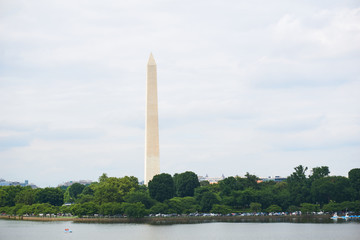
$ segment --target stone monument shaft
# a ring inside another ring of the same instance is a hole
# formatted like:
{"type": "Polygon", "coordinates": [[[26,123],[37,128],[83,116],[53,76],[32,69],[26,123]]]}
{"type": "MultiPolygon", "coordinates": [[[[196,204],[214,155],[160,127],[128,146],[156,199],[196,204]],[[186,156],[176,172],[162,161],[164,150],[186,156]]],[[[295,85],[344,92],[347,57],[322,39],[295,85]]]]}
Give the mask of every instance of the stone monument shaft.
{"type": "Polygon", "coordinates": [[[147,72],[146,95],[146,105],[145,140],[145,177],[144,182],[147,186],[148,183],[155,175],[160,174],[159,141],[158,115],[158,108],[157,85],[157,66],[152,54],[151,53],[147,65],[147,72]]]}

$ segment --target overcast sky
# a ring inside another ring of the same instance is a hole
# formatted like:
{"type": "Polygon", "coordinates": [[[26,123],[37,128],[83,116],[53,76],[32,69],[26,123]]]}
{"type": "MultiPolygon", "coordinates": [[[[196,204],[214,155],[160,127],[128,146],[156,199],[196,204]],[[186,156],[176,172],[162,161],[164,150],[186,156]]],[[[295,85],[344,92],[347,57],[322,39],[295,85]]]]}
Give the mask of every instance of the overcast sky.
{"type": "Polygon", "coordinates": [[[220,176],[243,175],[247,172],[262,177],[279,175],[285,177],[293,173],[293,168],[301,164],[308,167],[329,166],[331,174],[347,176],[349,170],[360,167],[360,2],[356,0],[328,0],[324,1],[302,0],[248,0],[177,0],[173,1],[157,0],[54,1],[0,0],[0,178],[12,181],[28,181],[42,187],[55,186],[66,181],[83,179],[96,180],[103,173],[118,177],[132,175],[144,180],[144,150],[146,64],[151,51],[158,66],[158,83],[161,172],[173,174],[191,170],[199,175],[220,176]]]}

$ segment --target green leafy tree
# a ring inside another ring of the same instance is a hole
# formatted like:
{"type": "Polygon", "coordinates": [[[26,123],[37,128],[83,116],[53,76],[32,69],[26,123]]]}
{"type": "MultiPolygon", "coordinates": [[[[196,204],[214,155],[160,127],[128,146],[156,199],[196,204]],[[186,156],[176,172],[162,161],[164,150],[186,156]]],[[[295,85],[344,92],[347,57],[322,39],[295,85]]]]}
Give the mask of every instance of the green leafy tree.
{"type": "Polygon", "coordinates": [[[25,210],[25,208],[28,208],[23,206],[27,206],[23,204],[16,204],[16,205],[12,207],[12,214],[15,215],[22,216],[20,215],[26,214],[22,211],[25,210]]]}
{"type": "Polygon", "coordinates": [[[62,189],[58,188],[54,188],[46,187],[48,188],[41,189],[37,191],[36,196],[36,202],[39,203],[48,203],[52,205],[59,206],[61,206],[63,203],[63,195],[64,193],[62,189]]]}
{"type": "Polygon", "coordinates": [[[288,207],[288,212],[292,213],[293,212],[300,211],[301,210],[300,207],[292,205],[288,207]]]}
{"type": "MultiPolygon", "coordinates": [[[[274,187],[269,185],[267,188],[263,188],[254,192],[254,196],[253,200],[257,200],[262,206],[264,209],[268,207],[273,204],[276,204],[277,202],[277,198],[276,194],[274,190],[274,187]]],[[[251,209],[251,204],[250,207],[251,209]]]]}
{"type": "Polygon", "coordinates": [[[279,205],[282,209],[286,209],[289,207],[290,203],[290,194],[288,188],[288,184],[285,182],[266,181],[268,182],[263,182],[259,184],[260,188],[256,193],[256,197],[257,199],[264,209],[268,208],[270,205],[274,204],[279,205]]]}
{"type": "Polygon", "coordinates": [[[78,195],[78,200],[77,198],[76,203],[82,203],[95,201],[95,197],[92,195],[85,194],[82,194],[78,195]]]}
{"type": "Polygon", "coordinates": [[[175,197],[173,198],[165,201],[169,208],[168,212],[181,214],[184,213],[188,213],[195,212],[199,210],[199,206],[196,203],[196,201],[194,197],[186,197],[182,198],[178,197],[175,197]]]}
{"type": "Polygon", "coordinates": [[[156,202],[155,200],[151,198],[148,192],[142,191],[130,191],[124,198],[125,202],[132,203],[140,202],[144,204],[144,206],[148,209],[152,207],[156,202]]]}
{"type": "Polygon", "coordinates": [[[206,185],[208,186],[203,186],[196,188],[194,192],[194,196],[197,202],[200,202],[204,193],[209,192],[212,190],[210,185],[206,185]]]}
{"type": "Polygon", "coordinates": [[[132,191],[136,190],[139,187],[137,178],[132,176],[130,177],[126,176],[122,178],[110,177],[109,177],[102,179],[98,185],[96,185],[95,194],[94,192],[95,200],[96,202],[100,204],[108,202],[122,202],[125,195],[132,191]]]}
{"type": "Polygon", "coordinates": [[[84,186],[86,187],[82,190],[81,194],[88,195],[94,195],[95,190],[93,190],[97,188],[96,187],[97,183],[93,183],[87,186],[84,186]]]}
{"type": "Polygon", "coordinates": [[[150,208],[149,212],[153,214],[165,213],[169,213],[169,208],[167,204],[163,203],[157,202],[155,205],[150,208]]]}
{"type": "Polygon", "coordinates": [[[123,208],[121,203],[109,202],[111,203],[103,203],[99,208],[99,212],[100,214],[113,216],[116,215],[123,214],[123,208]]]}
{"type": "Polygon", "coordinates": [[[341,203],[341,204],[343,211],[351,211],[356,213],[360,213],[360,200],[356,200],[358,201],[351,201],[353,202],[347,201],[341,203]]]}
{"type": "Polygon", "coordinates": [[[245,176],[245,179],[246,187],[255,189],[259,189],[257,188],[259,187],[257,182],[259,179],[256,175],[252,175],[247,172],[245,176]]]}
{"type": "Polygon", "coordinates": [[[106,173],[103,173],[99,178],[99,183],[105,182],[108,178],[108,177],[106,173]]]}
{"type": "Polygon", "coordinates": [[[279,206],[274,204],[272,205],[270,205],[266,210],[266,212],[270,213],[271,212],[281,212],[282,210],[283,209],[279,206]]]}
{"type": "Polygon", "coordinates": [[[200,181],[200,186],[206,186],[210,185],[210,182],[207,180],[203,180],[205,181],[200,181]]]}
{"type": "Polygon", "coordinates": [[[348,173],[348,177],[352,187],[356,190],[355,198],[358,200],[360,200],[360,168],[353,168],[355,169],[351,169],[348,173]]]}
{"type": "Polygon", "coordinates": [[[76,200],[78,197],[78,195],[80,195],[85,187],[86,186],[79,183],[74,183],[69,187],[68,186],[67,190],[69,193],[69,195],[72,201],[76,200]]]}
{"type": "Polygon", "coordinates": [[[128,217],[133,218],[141,218],[145,216],[146,214],[146,210],[144,204],[138,202],[136,203],[122,203],[122,207],[124,212],[128,217]]]}
{"type": "Polygon", "coordinates": [[[51,213],[56,213],[60,210],[58,208],[54,206],[49,203],[38,203],[31,205],[30,208],[31,213],[35,214],[35,215],[51,213]]]}
{"type": "Polygon", "coordinates": [[[283,209],[288,209],[289,205],[290,207],[291,198],[290,193],[288,189],[288,184],[285,182],[278,182],[273,186],[272,193],[274,198],[273,199],[273,203],[277,204],[278,205],[283,209]]]}
{"type": "Polygon", "coordinates": [[[314,212],[318,212],[320,209],[320,205],[318,204],[305,203],[301,203],[301,212],[303,213],[310,214],[314,212]]]}
{"type": "Polygon", "coordinates": [[[326,212],[337,212],[342,210],[341,207],[340,203],[337,203],[333,201],[331,201],[327,204],[324,204],[323,207],[323,211],[326,212]]]}
{"type": "Polygon", "coordinates": [[[3,206],[15,206],[16,201],[15,200],[16,195],[24,189],[23,187],[19,186],[0,186],[0,207],[3,206]]]}
{"type": "Polygon", "coordinates": [[[214,204],[219,204],[220,202],[220,201],[215,193],[211,192],[205,192],[202,197],[202,198],[200,202],[201,211],[204,212],[209,212],[212,208],[214,204]]]}
{"type": "Polygon", "coordinates": [[[261,203],[253,202],[251,203],[250,204],[250,210],[253,212],[260,212],[261,210],[262,205],[261,203]]]}
{"type": "Polygon", "coordinates": [[[99,207],[96,203],[92,202],[88,202],[81,204],[77,204],[73,205],[72,210],[73,214],[78,216],[81,217],[85,215],[93,215],[99,212],[99,207]]]}
{"type": "Polygon", "coordinates": [[[9,208],[11,207],[5,206],[1,207],[0,208],[0,214],[9,214],[9,208]]]}
{"type": "Polygon", "coordinates": [[[0,207],[2,207],[9,206],[8,201],[8,194],[4,187],[0,187],[0,207]]]}
{"type": "Polygon", "coordinates": [[[359,213],[360,211],[360,201],[345,201],[341,203],[337,203],[333,201],[331,201],[327,204],[324,204],[323,209],[324,212],[331,212],[348,211],[352,211],[356,213],[359,213]]]}
{"type": "Polygon", "coordinates": [[[28,205],[33,205],[31,204],[35,203],[36,194],[37,190],[30,187],[25,187],[22,191],[18,192],[15,198],[15,202],[18,203],[22,203],[28,205]]]}
{"type": "Polygon", "coordinates": [[[62,205],[61,207],[60,205],[59,212],[60,213],[65,214],[69,214],[73,211],[71,211],[72,206],[68,206],[62,205]]]}
{"type": "Polygon", "coordinates": [[[323,166],[321,167],[316,167],[312,169],[312,175],[309,176],[310,181],[313,182],[315,180],[326,177],[328,176],[330,172],[328,167],[327,166],[323,166]]]}
{"type": "Polygon", "coordinates": [[[167,199],[174,197],[175,192],[175,188],[173,179],[170,174],[162,173],[163,174],[155,175],[152,180],[150,180],[148,184],[149,192],[150,196],[154,199],[158,201],[162,202],[167,199]]]}
{"type": "Polygon", "coordinates": [[[64,203],[73,203],[74,201],[75,200],[71,198],[70,195],[68,188],[65,190],[64,197],[64,203]]]}
{"type": "Polygon", "coordinates": [[[83,190],[85,187],[86,186],[79,183],[73,183],[72,185],[67,188],[64,194],[64,202],[68,203],[71,202],[75,202],[78,197],[83,191],[83,190]]]}
{"type": "Polygon", "coordinates": [[[212,213],[222,214],[224,215],[232,212],[232,209],[228,206],[224,205],[214,204],[211,210],[212,213]]]}
{"type": "Polygon", "coordinates": [[[236,178],[231,176],[232,177],[228,177],[220,181],[219,182],[220,189],[221,191],[220,195],[223,197],[226,196],[230,196],[232,191],[237,190],[243,189],[242,185],[239,182],[236,178]]]}
{"type": "MultiPolygon", "coordinates": [[[[17,214],[20,216],[28,214],[26,215],[28,215],[32,213],[32,207],[30,205],[19,204],[21,205],[23,206],[17,211],[17,214]]],[[[20,205],[18,204],[16,204],[16,205],[20,205]]]]}
{"type": "Polygon", "coordinates": [[[95,201],[94,192],[95,194],[95,189],[97,188],[98,184],[99,183],[92,183],[84,188],[81,194],[78,195],[76,200],[74,201],[77,203],[83,203],[88,202],[95,201]]]}
{"type": "Polygon", "coordinates": [[[321,204],[328,203],[332,200],[336,202],[342,202],[347,200],[351,200],[353,197],[354,189],[351,187],[349,179],[341,176],[333,176],[329,177],[326,177],[315,180],[312,184],[311,189],[311,193],[314,202],[317,202],[321,204]]]}
{"type": "Polygon", "coordinates": [[[257,195],[257,191],[252,188],[248,188],[243,191],[234,191],[233,193],[236,200],[236,205],[241,207],[242,208],[246,208],[250,207],[250,203],[253,202],[258,202],[257,195]]]}
{"type": "Polygon", "coordinates": [[[199,179],[198,181],[198,177],[194,172],[188,171],[183,173],[174,175],[174,180],[176,195],[179,197],[194,196],[194,189],[200,186],[199,179]]]}
{"type": "Polygon", "coordinates": [[[297,166],[299,167],[295,167],[295,172],[292,173],[287,179],[288,186],[291,198],[291,202],[295,205],[300,205],[300,203],[310,201],[310,193],[309,182],[305,174],[308,168],[301,165],[297,166]]]}

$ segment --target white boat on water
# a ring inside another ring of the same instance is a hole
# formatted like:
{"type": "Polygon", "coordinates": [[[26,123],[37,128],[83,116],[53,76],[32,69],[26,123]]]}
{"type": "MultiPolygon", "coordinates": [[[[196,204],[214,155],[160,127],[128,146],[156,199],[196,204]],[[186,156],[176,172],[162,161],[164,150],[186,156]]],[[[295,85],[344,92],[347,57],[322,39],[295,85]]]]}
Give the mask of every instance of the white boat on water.
{"type": "Polygon", "coordinates": [[[335,220],[340,219],[348,219],[349,217],[348,213],[346,212],[345,216],[338,216],[336,211],[333,216],[330,218],[335,220]]]}

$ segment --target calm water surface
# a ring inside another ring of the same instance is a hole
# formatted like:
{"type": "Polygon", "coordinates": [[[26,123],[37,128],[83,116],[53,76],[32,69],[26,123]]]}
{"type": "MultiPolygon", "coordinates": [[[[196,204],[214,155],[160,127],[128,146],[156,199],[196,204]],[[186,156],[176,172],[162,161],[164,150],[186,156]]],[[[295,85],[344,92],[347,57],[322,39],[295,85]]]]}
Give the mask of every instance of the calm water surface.
{"type": "Polygon", "coordinates": [[[163,240],[204,239],[208,240],[219,239],[237,239],[256,240],[260,239],[273,240],[336,240],[342,239],[351,240],[360,240],[360,222],[354,222],[318,224],[310,223],[210,223],[197,224],[163,225],[131,224],[91,224],[67,222],[42,222],[22,221],[0,220],[0,240],[20,240],[24,239],[29,240],[43,240],[72,239],[81,240],[98,239],[103,240],[107,239],[122,240],[134,239],[151,240],[163,240]],[[74,232],[68,233],[64,232],[64,228],[69,228],[74,232]]]}

